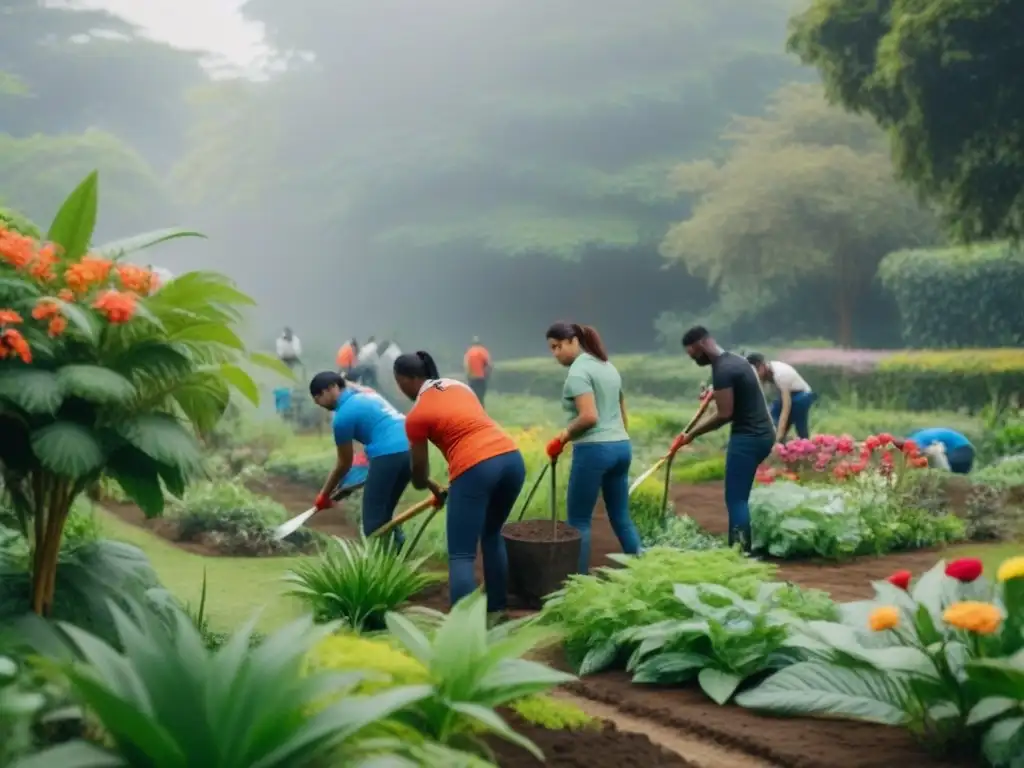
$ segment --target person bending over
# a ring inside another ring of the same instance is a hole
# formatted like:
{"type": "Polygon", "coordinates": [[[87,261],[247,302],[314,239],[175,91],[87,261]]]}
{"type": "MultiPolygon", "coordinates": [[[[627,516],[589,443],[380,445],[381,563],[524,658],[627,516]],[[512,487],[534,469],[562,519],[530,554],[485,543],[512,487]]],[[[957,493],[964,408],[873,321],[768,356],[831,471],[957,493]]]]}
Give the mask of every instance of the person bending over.
{"type": "Polygon", "coordinates": [[[792,425],[795,429],[799,438],[809,438],[809,410],[817,398],[808,384],[792,366],[780,361],[767,361],[762,354],[754,353],[747,356],[747,360],[756,371],[761,382],[771,384],[777,392],[777,397],[771,406],[770,413],[776,427],[776,440],[782,442],[786,437],[792,425]]]}
{"type": "Polygon", "coordinates": [[[567,496],[567,522],[581,533],[581,546],[578,572],[586,574],[589,568],[592,517],[599,492],[603,497],[609,521],[625,553],[636,554],[641,550],[639,534],[630,516],[628,507],[629,473],[632,457],[631,443],[627,431],[627,417],[620,373],[608,360],[608,355],[596,330],[589,326],[559,322],[549,327],[546,336],[552,356],[568,369],[562,395],[562,404],[569,417],[568,425],[548,446],[548,456],[555,459],[569,441],[574,444],[567,496]]]}
{"type": "Polygon", "coordinates": [[[414,404],[406,418],[406,430],[410,444],[413,486],[417,488],[428,488],[441,500],[445,492],[429,479],[428,441],[437,446],[447,463],[449,479],[446,526],[449,566],[449,591],[452,605],[476,589],[474,567],[478,547],[482,553],[488,612],[496,615],[506,610],[508,569],[506,548],[501,532],[525,481],[525,463],[514,441],[486,413],[474,393],[461,381],[441,378],[432,357],[425,351],[400,355],[393,367],[396,385],[414,404]]]}
{"type": "MultiPolygon", "coordinates": [[[[368,536],[391,520],[395,509],[411,478],[409,446],[405,429],[405,417],[375,392],[347,382],[340,374],[328,371],[316,374],[310,382],[310,394],[317,405],[333,413],[333,432],[337,450],[336,465],[329,475],[315,501],[316,509],[322,510],[332,506],[331,495],[353,465],[353,439],[363,445],[369,466],[362,499],[362,531],[368,536]]],[[[394,531],[394,541],[400,547],[405,537],[397,527],[394,531]]]]}
{"type": "Polygon", "coordinates": [[[723,350],[704,327],[696,326],[687,331],[682,338],[682,344],[697,366],[711,366],[713,393],[717,414],[688,434],[680,434],[669,449],[672,455],[698,437],[730,424],[730,433],[726,453],[725,482],[725,503],[728,511],[729,545],[739,542],[748,553],[751,545],[749,498],[757,468],[771,453],[775,440],[775,430],[757,374],[745,358],[723,350]]]}
{"type": "Polygon", "coordinates": [[[976,452],[974,447],[966,436],[950,428],[935,427],[920,430],[908,436],[907,440],[895,439],[894,444],[902,450],[906,440],[914,441],[921,453],[928,457],[932,466],[941,465],[941,457],[943,453],[949,470],[957,474],[969,474],[973,467],[976,452]]]}

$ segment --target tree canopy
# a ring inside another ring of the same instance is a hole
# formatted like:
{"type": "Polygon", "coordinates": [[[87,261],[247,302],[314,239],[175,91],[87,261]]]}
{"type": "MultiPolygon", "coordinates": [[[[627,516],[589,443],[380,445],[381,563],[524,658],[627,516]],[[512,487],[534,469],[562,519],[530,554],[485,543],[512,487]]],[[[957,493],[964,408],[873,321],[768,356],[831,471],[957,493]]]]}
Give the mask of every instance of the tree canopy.
{"type": "Polygon", "coordinates": [[[935,220],[893,177],[882,132],[868,120],[827,105],[818,86],[791,84],[774,95],[765,117],[739,119],[724,136],[733,149],[720,166],[706,161],[679,167],[674,176],[681,189],[701,195],[691,217],[671,227],[663,245],[665,255],[683,260],[692,272],[702,276],[724,293],[738,295],[737,306],[750,313],[779,302],[793,306],[793,290],[813,284],[822,301],[834,307],[834,337],[846,346],[853,342],[853,317],[874,280],[879,262],[887,254],[904,246],[934,242],[935,220]]]}
{"type": "Polygon", "coordinates": [[[889,132],[897,170],[921,195],[939,204],[951,232],[965,240],[1024,235],[1024,66],[1024,14],[1019,0],[817,0],[793,21],[789,45],[804,62],[818,67],[830,97],[852,111],[867,113],[889,132]]]}

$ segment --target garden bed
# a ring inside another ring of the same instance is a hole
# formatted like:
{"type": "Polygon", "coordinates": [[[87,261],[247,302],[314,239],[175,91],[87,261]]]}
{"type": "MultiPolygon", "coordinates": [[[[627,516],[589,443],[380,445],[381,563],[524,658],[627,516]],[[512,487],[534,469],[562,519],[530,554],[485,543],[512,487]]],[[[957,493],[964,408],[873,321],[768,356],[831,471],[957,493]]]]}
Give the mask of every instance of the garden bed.
{"type": "Polygon", "coordinates": [[[633,684],[625,672],[610,672],[584,678],[565,687],[575,695],[613,706],[623,713],[709,741],[728,749],[738,750],[786,768],[890,768],[896,764],[919,768],[966,768],[977,764],[969,760],[958,762],[930,755],[904,729],[836,720],[768,718],[735,706],[717,707],[698,687],[672,688],[649,687],[633,684]]]}
{"type": "Polygon", "coordinates": [[[550,730],[528,723],[511,713],[503,713],[514,730],[529,739],[540,748],[547,760],[541,762],[524,750],[507,742],[494,739],[489,741],[500,768],[535,768],[546,765],[556,768],[688,768],[694,768],[694,764],[658,745],[645,735],[620,730],[612,723],[606,721],[600,729],[566,730],[550,730]]]}

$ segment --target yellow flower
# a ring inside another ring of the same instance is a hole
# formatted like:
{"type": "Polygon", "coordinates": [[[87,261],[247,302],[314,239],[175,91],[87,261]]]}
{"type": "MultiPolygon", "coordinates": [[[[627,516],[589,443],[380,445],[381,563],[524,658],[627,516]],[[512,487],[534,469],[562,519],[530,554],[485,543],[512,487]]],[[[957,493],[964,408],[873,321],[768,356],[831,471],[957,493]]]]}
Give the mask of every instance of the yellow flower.
{"type": "Polygon", "coordinates": [[[899,624],[900,616],[899,610],[893,606],[883,606],[874,610],[869,616],[868,623],[871,630],[876,632],[888,630],[896,628],[899,624]]]}
{"type": "Polygon", "coordinates": [[[998,608],[990,603],[971,601],[965,601],[956,603],[948,607],[943,615],[943,620],[948,624],[957,628],[984,635],[994,634],[998,630],[1002,622],[1002,616],[998,608]]]}
{"type": "Polygon", "coordinates": [[[1024,556],[1017,556],[1006,560],[1000,565],[997,574],[997,579],[1000,583],[1015,579],[1024,577],[1024,556]]]}

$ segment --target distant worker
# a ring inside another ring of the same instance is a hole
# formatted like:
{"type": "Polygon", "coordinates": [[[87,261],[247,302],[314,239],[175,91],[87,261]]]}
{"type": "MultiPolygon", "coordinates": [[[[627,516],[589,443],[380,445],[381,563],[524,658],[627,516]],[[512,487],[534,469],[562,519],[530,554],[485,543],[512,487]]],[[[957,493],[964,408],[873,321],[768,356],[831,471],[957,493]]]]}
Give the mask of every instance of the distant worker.
{"type": "Polygon", "coordinates": [[[379,346],[379,369],[383,371],[386,379],[392,376],[394,362],[402,354],[398,345],[393,340],[382,340],[379,346]]]}
{"type": "MultiPolygon", "coordinates": [[[[315,501],[318,511],[332,506],[331,495],[355,463],[353,440],[363,445],[369,465],[362,501],[362,527],[364,535],[368,536],[391,520],[395,509],[410,480],[411,474],[408,442],[405,431],[405,417],[377,394],[362,387],[348,383],[337,373],[328,371],[315,374],[310,383],[310,394],[317,405],[333,413],[333,430],[337,451],[336,463],[315,501]]],[[[400,546],[405,538],[397,528],[394,533],[394,541],[400,546]]]]}
{"type": "Polygon", "coordinates": [[[296,367],[301,365],[300,359],[301,355],[301,343],[297,335],[294,334],[291,328],[285,326],[281,336],[277,339],[276,346],[276,352],[278,357],[285,365],[294,370],[296,367]]]}
{"type": "Polygon", "coordinates": [[[956,431],[948,428],[936,427],[919,430],[904,440],[896,438],[893,442],[901,450],[907,440],[914,442],[921,453],[929,459],[929,464],[935,468],[947,469],[955,474],[968,474],[972,470],[976,453],[975,448],[967,437],[956,431]]]}
{"type": "Polygon", "coordinates": [[[429,477],[428,441],[437,446],[447,463],[450,483],[447,495],[448,508],[446,521],[450,600],[452,605],[476,590],[475,563],[478,548],[482,555],[488,614],[500,614],[506,610],[508,569],[507,554],[501,531],[523,486],[526,472],[524,460],[515,443],[486,413],[467,385],[455,380],[441,378],[432,357],[425,351],[401,355],[394,364],[394,376],[397,386],[414,404],[406,419],[412,465],[412,482],[415,488],[429,488],[438,497],[444,493],[429,477]]]}
{"type": "Polygon", "coordinates": [[[753,353],[745,358],[757,372],[760,382],[772,385],[776,395],[769,411],[776,427],[776,440],[780,442],[784,441],[791,427],[795,427],[798,437],[807,439],[810,435],[809,428],[809,410],[817,398],[809,385],[791,365],[780,361],[767,361],[763,354],[753,353]]]}
{"type": "Polygon", "coordinates": [[[377,369],[380,361],[379,348],[374,336],[370,336],[366,344],[361,347],[357,354],[357,362],[355,373],[358,381],[375,389],[379,387],[377,369]]]}
{"type": "Polygon", "coordinates": [[[336,363],[339,373],[347,378],[351,377],[356,365],[358,350],[358,343],[354,337],[345,342],[339,349],[336,356],[336,363]]]}
{"type": "Polygon", "coordinates": [[[483,405],[484,403],[488,382],[492,369],[491,359],[488,351],[481,343],[479,337],[474,337],[471,345],[466,352],[464,358],[464,366],[468,385],[483,405]]]}

